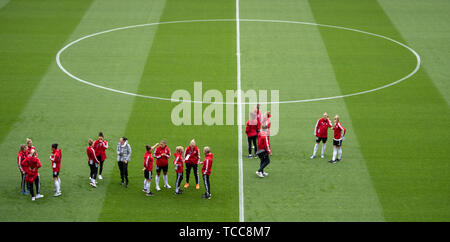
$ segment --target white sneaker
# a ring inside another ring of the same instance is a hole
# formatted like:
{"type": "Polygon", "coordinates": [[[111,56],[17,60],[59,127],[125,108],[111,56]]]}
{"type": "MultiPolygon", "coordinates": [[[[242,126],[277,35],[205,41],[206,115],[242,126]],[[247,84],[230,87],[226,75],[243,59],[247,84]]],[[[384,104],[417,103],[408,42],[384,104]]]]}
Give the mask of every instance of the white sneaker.
{"type": "Polygon", "coordinates": [[[34,201],[37,199],[34,197],[32,197],[31,200],[34,201]]]}
{"type": "Polygon", "coordinates": [[[95,188],[96,188],[96,184],[91,182],[90,185],[95,188]]]}
{"type": "Polygon", "coordinates": [[[310,158],[310,159],[314,159],[315,157],[313,154],[310,158]]]}
{"type": "Polygon", "coordinates": [[[98,176],[99,180],[102,180],[103,179],[101,175],[98,176]]]}
{"type": "Polygon", "coordinates": [[[263,171],[263,176],[268,176],[268,173],[264,172],[263,171]]]}
{"type": "Polygon", "coordinates": [[[261,178],[265,177],[264,176],[261,172],[257,171],[256,170],[256,175],[260,177],[261,178]]]}
{"type": "Polygon", "coordinates": [[[36,199],[38,199],[44,197],[44,195],[38,194],[36,195],[36,199]]]}
{"type": "Polygon", "coordinates": [[[322,160],[324,157],[324,155],[321,155],[322,160]]]}
{"type": "Polygon", "coordinates": [[[172,187],[170,185],[166,184],[165,183],[164,187],[170,189],[172,187]]]}
{"type": "Polygon", "coordinates": [[[57,197],[62,195],[62,193],[60,192],[56,192],[53,196],[53,197],[57,197]]]}
{"type": "Polygon", "coordinates": [[[156,186],[156,190],[159,191],[161,190],[159,186],[156,186]]]}

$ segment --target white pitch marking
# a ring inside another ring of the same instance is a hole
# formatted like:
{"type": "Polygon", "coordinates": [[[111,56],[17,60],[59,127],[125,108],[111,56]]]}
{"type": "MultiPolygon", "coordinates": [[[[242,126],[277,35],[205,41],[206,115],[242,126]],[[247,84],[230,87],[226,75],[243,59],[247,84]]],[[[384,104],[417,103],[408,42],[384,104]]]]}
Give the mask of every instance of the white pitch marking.
{"type": "Polygon", "coordinates": [[[243,176],[243,165],[242,152],[243,154],[242,147],[242,113],[241,78],[240,53],[240,31],[239,8],[239,0],[236,0],[236,43],[237,55],[236,53],[237,59],[237,105],[238,139],[238,154],[239,176],[239,221],[244,222],[244,197],[243,176]]]}
{"type": "MultiPolygon", "coordinates": [[[[158,25],[167,24],[185,23],[206,22],[223,22],[227,21],[246,22],[257,22],[280,23],[300,24],[340,29],[350,31],[356,32],[373,36],[387,40],[397,44],[405,48],[415,55],[417,63],[413,71],[400,79],[391,83],[372,89],[354,93],[342,95],[327,97],[309,99],[293,100],[273,102],[261,102],[260,104],[266,105],[271,104],[279,104],[298,103],[320,101],[354,96],[368,93],[380,90],[397,84],[407,79],[415,74],[419,70],[421,63],[421,59],[418,53],[410,47],[400,42],[385,36],[365,31],[345,27],[330,25],[306,22],[278,20],[241,19],[235,18],[237,19],[220,19],[198,20],[188,20],[153,23],[134,25],[116,28],[95,33],[85,36],[71,42],[62,48],[56,55],[56,61],[59,68],[70,77],[82,83],[106,90],[118,93],[144,98],[176,102],[180,102],[213,104],[231,104],[236,105],[236,102],[229,103],[227,102],[207,102],[187,100],[182,100],[144,95],[123,91],[95,84],[82,79],[72,74],[63,67],[60,60],[61,54],[69,47],[85,39],[99,35],[115,31],[134,28],[158,25]]],[[[241,102],[241,105],[255,105],[258,103],[248,102],[241,102]]]]}

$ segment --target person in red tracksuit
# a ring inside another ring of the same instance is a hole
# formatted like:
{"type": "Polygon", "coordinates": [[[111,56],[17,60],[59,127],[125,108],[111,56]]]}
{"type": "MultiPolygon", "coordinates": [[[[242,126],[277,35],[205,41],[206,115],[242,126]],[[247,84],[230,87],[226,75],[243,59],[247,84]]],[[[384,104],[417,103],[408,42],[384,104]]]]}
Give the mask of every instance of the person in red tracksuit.
{"type": "Polygon", "coordinates": [[[168,159],[171,155],[170,150],[167,146],[165,140],[162,140],[159,146],[155,149],[154,156],[156,159],[156,170],[157,174],[155,179],[156,185],[156,190],[159,191],[161,190],[159,186],[159,179],[161,170],[163,170],[163,174],[164,183],[166,184],[163,186],[169,189],[172,187],[168,184],[167,172],[168,170],[168,159]]]}
{"type": "Polygon", "coordinates": [[[316,143],[314,147],[313,154],[310,159],[315,159],[319,144],[322,140],[322,145],[321,158],[324,158],[324,154],[326,146],[326,143],[328,135],[328,129],[332,127],[331,121],[329,120],[328,116],[329,115],[325,112],[321,118],[317,121],[314,131],[314,135],[316,136],[316,143]]]}
{"type": "Polygon", "coordinates": [[[256,171],[256,173],[259,177],[264,178],[262,177],[269,176],[267,175],[269,174],[264,172],[264,168],[270,163],[270,159],[269,156],[273,154],[272,153],[270,146],[270,142],[268,137],[267,132],[268,127],[264,124],[260,133],[259,131],[258,138],[258,146],[259,150],[258,150],[257,154],[260,159],[260,167],[258,171],[256,171]]]}
{"type": "Polygon", "coordinates": [[[33,201],[36,199],[44,197],[44,196],[40,194],[40,178],[39,176],[38,169],[42,166],[40,161],[36,156],[36,152],[33,148],[30,152],[30,156],[25,159],[22,163],[22,167],[26,173],[26,179],[25,179],[33,201]],[[33,188],[33,183],[36,187],[36,197],[33,188]]]}
{"type": "Polygon", "coordinates": [[[50,159],[52,163],[53,178],[56,189],[54,196],[55,197],[62,195],[60,187],[61,181],[59,176],[61,165],[61,157],[62,159],[61,149],[58,149],[58,143],[57,145],[56,143],[51,145],[52,154],[50,157],[50,159]]]}
{"type": "Polygon", "coordinates": [[[152,193],[150,188],[152,176],[153,166],[153,162],[152,151],[160,144],[158,143],[153,146],[146,145],[146,151],[144,155],[144,162],[143,164],[144,168],[143,168],[145,180],[144,181],[144,187],[143,192],[145,192],[147,197],[148,196],[153,196],[154,194],[152,193]]]}
{"type": "Polygon", "coordinates": [[[21,192],[23,195],[27,195],[28,193],[26,190],[26,181],[25,183],[26,174],[21,162],[25,160],[27,156],[26,153],[27,149],[26,145],[21,145],[20,148],[19,152],[17,156],[18,167],[21,174],[21,192]]]}
{"type": "Polygon", "coordinates": [[[92,139],[89,139],[88,143],[88,147],[86,149],[87,154],[88,158],[88,162],[90,169],[90,185],[95,188],[96,188],[96,179],[98,166],[99,162],[95,153],[95,148],[94,150],[93,143],[94,143],[92,139]]]}
{"type": "Polygon", "coordinates": [[[256,158],[256,153],[258,149],[257,142],[258,132],[260,128],[260,124],[257,119],[257,116],[255,112],[251,112],[253,113],[250,113],[249,121],[247,121],[246,128],[245,132],[246,132],[248,144],[248,154],[247,158],[252,158],[252,144],[253,144],[255,155],[256,158]]]}
{"type": "Polygon", "coordinates": [[[178,146],[177,148],[176,146],[176,151],[174,155],[175,157],[173,162],[175,171],[177,176],[176,181],[176,187],[175,194],[179,194],[178,195],[182,194],[183,191],[180,188],[181,183],[183,179],[183,162],[185,162],[184,158],[183,157],[184,148],[182,146],[178,146]]]}
{"type": "Polygon", "coordinates": [[[206,146],[207,147],[204,147],[203,151],[205,155],[205,158],[203,162],[200,163],[203,164],[202,169],[202,171],[203,179],[206,191],[205,194],[202,195],[202,198],[209,199],[211,198],[210,184],[210,180],[209,178],[211,174],[211,170],[213,162],[213,155],[210,150],[210,147],[206,146]]]}
{"type": "Polygon", "coordinates": [[[31,139],[27,138],[26,141],[27,146],[26,155],[27,157],[30,156],[31,150],[35,150],[35,155],[37,158],[38,154],[36,149],[33,145],[33,143],[31,139]]]}
{"type": "Polygon", "coordinates": [[[97,140],[95,140],[93,145],[97,158],[97,159],[99,162],[99,169],[98,176],[99,180],[102,180],[102,178],[103,164],[107,157],[106,158],[106,154],[105,150],[108,149],[108,142],[104,139],[103,132],[99,132],[99,136],[97,140]]]}
{"type": "Polygon", "coordinates": [[[269,111],[265,112],[265,113],[263,117],[262,124],[263,125],[267,126],[267,134],[270,138],[270,133],[271,123],[270,119],[271,117],[271,113],[272,112],[269,111]]]}
{"type": "Polygon", "coordinates": [[[344,139],[344,135],[346,134],[346,130],[342,125],[340,122],[339,117],[337,114],[334,118],[334,124],[333,131],[334,129],[333,148],[333,156],[332,160],[328,161],[331,163],[335,163],[341,160],[342,156],[342,150],[341,146],[344,139]],[[336,160],[336,155],[338,155],[338,157],[336,160]]]}
{"type": "Polygon", "coordinates": [[[198,169],[198,165],[200,162],[200,153],[198,148],[194,139],[192,140],[191,140],[190,144],[186,149],[184,153],[184,158],[186,166],[186,182],[184,186],[184,188],[188,188],[189,184],[190,172],[192,168],[193,170],[196,183],[196,187],[197,191],[200,188],[199,183],[198,169]]]}

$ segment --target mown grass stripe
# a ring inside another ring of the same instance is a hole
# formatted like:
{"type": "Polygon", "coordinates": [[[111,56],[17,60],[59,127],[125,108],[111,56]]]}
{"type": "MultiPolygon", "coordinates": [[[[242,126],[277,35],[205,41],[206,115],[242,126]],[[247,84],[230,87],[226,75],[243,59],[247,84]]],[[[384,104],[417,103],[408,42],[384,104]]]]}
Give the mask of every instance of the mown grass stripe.
{"type": "MultiPolygon", "coordinates": [[[[443,124],[448,124],[450,120],[447,104],[430,79],[425,69],[421,68],[417,74],[404,83],[384,90],[380,92],[345,99],[354,127],[357,136],[373,182],[384,211],[385,218],[390,221],[433,221],[448,220],[450,210],[448,200],[449,192],[448,167],[445,143],[437,141],[436,136],[440,140],[447,140],[450,135],[446,132],[442,132],[443,124]]],[[[384,12],[377,1],[337,1],[319,0],[321,1],[309,1],[315,18],[319,22],[353,27],[389,36],[403,43],[407,43],[398,32],[384,12]]],[[[336,48],[335,37],[332,33],[321,30],[321,34],[328,51],[339,85],[343,89],[347,88],[346,75],[346,70],[340,57],[342,53],[336,48]]],[[[403,60],[394,60],[382,64],[391,68],[384,75],[391,74],[410,65],[412,61],[405,57],[403,60]]],[[[377,78],[382,78],[384,73],[379,73],[377,78]]]]}

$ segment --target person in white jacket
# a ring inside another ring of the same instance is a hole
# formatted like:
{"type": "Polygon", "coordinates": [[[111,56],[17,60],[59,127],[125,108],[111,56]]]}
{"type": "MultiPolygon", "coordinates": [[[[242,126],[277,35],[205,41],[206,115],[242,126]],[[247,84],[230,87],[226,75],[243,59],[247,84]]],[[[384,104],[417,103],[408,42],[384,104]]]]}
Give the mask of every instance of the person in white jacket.
{"type": "Polygon", "coordinates": [[[130,146],[126,137],[121,137],[120,140],[117,145],[117,159],[121,177],[121,185],[123,185],[125,179],[126,184],[126,188],[127,188],[129,183],[128,176],[128,163],[130,160],[132,151],[130,146]]]}

